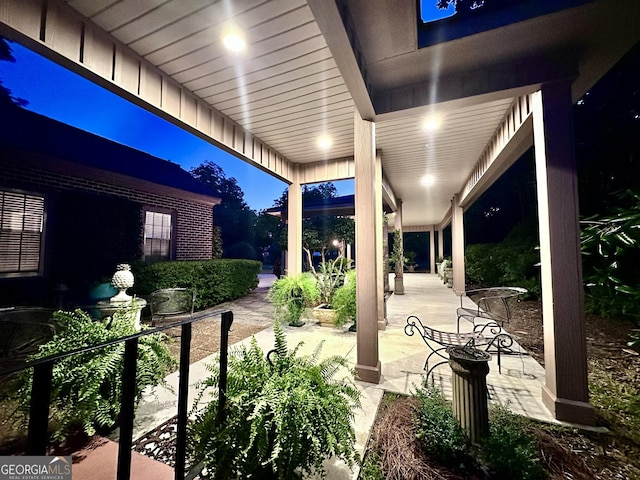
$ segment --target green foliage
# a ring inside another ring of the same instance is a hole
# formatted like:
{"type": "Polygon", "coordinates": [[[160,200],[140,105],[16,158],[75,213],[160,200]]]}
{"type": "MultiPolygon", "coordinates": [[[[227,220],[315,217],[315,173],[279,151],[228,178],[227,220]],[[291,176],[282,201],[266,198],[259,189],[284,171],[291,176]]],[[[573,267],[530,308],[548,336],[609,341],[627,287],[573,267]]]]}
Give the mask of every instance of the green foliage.
{"type": "Polygon", "coordinates": [[[607,371],[593,369],[589,379],[590,397],[591,402],[598,412],[610,425],[613,429],[640,445],[640,390],[635,384],[636,374],[635,367],[630,367],[625,373],[625,377],[616,379],[607,371]]]}
{"type": "Polygon", "coordinates": [[[359,480],[385,480],[385,476],[383,468],[382,460],[379,454],[375,451],[369,451],[364,459],[364,461],[360,473],[359,480]]]}
{"type": "Polygon", "coordinates": [[[135,281],[134,292],[141,296],[148,295],[158,289],[180,287],[195,289],[196,296],[195,309],[203,309],[217,305],[223,302],[242,297],[254,289],[258,284],[258,276],[262,267],[260,262],[252,260],[222,259],[213,260],[160,262],[152,264],[137,263],[132,265],[135,281]]]}
{"type": "Polygon", "coordinates": [[[534,437],[526,431],[526,419],[514,414],[505,406],[495,405],[491,411],[490,424],[490,435],[481,441],[481,454],[488,467],[497,479],[511,479],[534,480],[547,478],[547,473],[540,463],[537,452],[538,448],[534,437]]]}
{"type": "MultiPolygon", "coordinates": [[[[116,425],[121,405],[121,377],[123,368],[125,343],[114,345],[64,358],[54,364],[51,397],[51,414],[55,440],[62,440],[77,427],[81,427],[87,435],[92,435],[98,430],[104,431],[112,428],[116,425]]],[[[31,360],[63,353],[117,339],[136,333],[133,320],[130,312],[116,312],[108,328],[105,323],[95,321],[85,312],[78,310],[72,312],[58,311],[54,313],[54,321],[66,327],[46,344],[41,345],[38,353],[30,357],[31,360]]],[[[151,334],[139,338],[135,398],[137,403],[146,387],[164,384],[164,377],[176,364],[166,344],[167,336],[160,334],[151,334]]],[[[22,372],[21,386],[17,392],[20,412],[27,416],[29,411],[33,370],[28,368],[22,372]]]]}
{"type": "Polygon", "coordinates": [[[301,324],[300,320],[306,309],[315,305],[319,298],[319,292],[315,278],[310,273],[306,272],[301,274],[282,277],[275,281],[271,287],[268,294],[268,300],[272,302],[275,307],[275,320],[287,322],[293,325],[297,326],[301,324]]]}
{"type": "Polygon", "coordinates": [[[338,327],[346,324],[347,322],[352,321],[355,323],[356,317],[356,309],[357,305],[356,298],[356,270],[348,270],[346,273],[344,283],[334,293],[332,305],[336,312],[334,323],[338,327]]]}
{"type": "Polygon", "coordinates": [[[333,306],[334,296],[337,290],[344,282],[346,272],[349,267],[350,263],[346,261],[341,253],[336,259],[330,260],[323,260],[317,269],[312,269],[312,274],[316,280],[320,303],[335,307],[333,306]]]}
{"type": "Polygon", "coordinates": [[[219,226],[213,226],[212,250],[212,259],[218,259],[222,258],[223,247],[222,242],[221,230],[219,226]]]}
{"type": "Polygon", "coordinates": [[[502,243],[492,244],[476,244],[467,246],[465,252],[465,269],[466,279],[469,284],[485,287],[510,286],[517,286],[526,288],[534,299],[540,295],[539,271],[537,265],[539,261],[539,252],[537,248],[537,237],[532,225],[523,225],[515,226],[502,243]]]}
{"type": "MultiPolygon", "coordinates": [[[[590,217],[582,222],[581,238],[584,278],[586,285],[585,305],[587,310],[602,316],[625,316],[640,324],[640,276],[637,267],[640,261],[640,208],[640,195],[630,190],[626,190],[616,195],[618,206],[611,209],[609,214],[598,217],[590,217]]],[[[640,339],[636,339],[634,343],[640,343],[640,339]]]]}
{"type": "MultiPolygon", "coordinates": [[[[214,224],[221,226],[220,230],[223,247],[223,256],[231,259],[235,252],[228,252],[227,248],[239,242],[247,242],[255,247],[255,231],[254,227],[257,217],[256,213],[245,203],[244,193],[234,177],[228,177],[220,166],[211,161],[206,161],[190,170],[190,174],[195,178],[210,188],[213,194],[221,199],[221,203],[214,208],[214,224]]],[[[255,255],[250,258],[255,259],[255,255]]]]}
{"type": "Polygon", "coordinates": [[[454,416],[449,402],[438,388],[431,386],[425,381],[422,387],[417,389],[415,394],[420,403],[415,422],[416,435],[425,451],[429,456],[441,462],[445,465],[452,466],[458,465],[468,459],[468,453],[470,445],[470,441],[458,421],[454,416]]]}
{"type": "Polygon", "coordinates": [[[393,233],[393,241],[392,252],[389,256],[389,260],[394,266],[396,274],[402,273],[405,261],[402,239],[402,235],[400,231],[396,229],[393,233]]]}
{"type": "Polygon", "coordinates": [[[267,360],[254,337],[249,347],[243,346],[232,352],[229,358],[226,408],[227,420],[222,427],[216,423],[218,404],[219,367],[217,363],[208,365],[210,376],[198,384],[201,392],[194,405],[195,420],[189,427],[190,453],[193,464],[203,461],[217,478],[295,479],[314,473],[324,476],[323,460],[334,455],[352,467],[358,460],[355,448],[354,409],[359,407],[360,393],[350,381],[334,379],[338,371],[349,366],[344,358],[335,356],[318,361],[321,344],[310,357],[297,355],[300,345],[289,351],[285,335],[277,322],[274,326],[275,348],[267,360]],[[202,398],[209,392],[213,399],[202,407],[202,398]]]}

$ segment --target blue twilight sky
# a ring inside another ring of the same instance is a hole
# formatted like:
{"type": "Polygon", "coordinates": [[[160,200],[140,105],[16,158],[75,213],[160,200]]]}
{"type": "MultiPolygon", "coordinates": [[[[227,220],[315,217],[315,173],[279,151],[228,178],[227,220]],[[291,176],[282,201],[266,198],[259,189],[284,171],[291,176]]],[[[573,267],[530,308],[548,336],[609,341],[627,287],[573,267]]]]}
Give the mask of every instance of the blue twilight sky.
{"type": "MultiPolygon", "coordinates": [[[[128,146],[141,150],[157,157],[175,162],[187,171],[209,159],[222,167],[227,177],[234,177],[243,191],[245,200],[252,209],[259,210],[271,207],[275,199],[279,198],[286,187],[285,183],[271,176],[168,122],[16,43],[10,43],[15,63],[0,61],[0,78],[5,86],[11,90],[13,95],[28,101],[27,109],[128,146]]],[[[334,182],[340,195],[353,194],[353,180],[334,182]]]]}

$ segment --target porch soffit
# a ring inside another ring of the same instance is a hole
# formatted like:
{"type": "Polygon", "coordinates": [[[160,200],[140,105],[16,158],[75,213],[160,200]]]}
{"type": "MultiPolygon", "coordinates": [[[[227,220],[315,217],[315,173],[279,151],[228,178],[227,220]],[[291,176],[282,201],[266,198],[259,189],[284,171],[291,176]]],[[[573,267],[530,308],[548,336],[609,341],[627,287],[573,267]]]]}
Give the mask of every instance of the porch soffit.
{"type": "Polygon", "coordinates": [[[362,117],[376,121],[377,148],[382,151],[383,172],[398,201],[402,200],[404,225],[438,224],[446,216],[452,194],[461,193],[480,157],[518,96],[534,92],[543,81],[576,75],[573,88],[576,99],[613,65],[640,38],[640,12],[634,0],[597,0],[578,7],[422,49],[416,48],[416,0],[372,3],[365,0],[236,0],[229,2],[206,0],[0,0],[0,32],[47,56],[266,171],[290,182],[306,169],[305,178],[337,179],[348,175],[353,154],[353,112],[356,107],[362,117]],[[229,20],[245,32],[249,48],[244,55],[230,56],[221,45],[221,32],[229,20]],[[433,133],[423,131],[424,116],[434,112],[441,116],[441,129],[433,133]],[[330,134],[334,144],[325,152],[315,147],[319,134],[330,134]],[[437,182],[427,191],[419,184],[424,173],[432,174],[437,182]]]}

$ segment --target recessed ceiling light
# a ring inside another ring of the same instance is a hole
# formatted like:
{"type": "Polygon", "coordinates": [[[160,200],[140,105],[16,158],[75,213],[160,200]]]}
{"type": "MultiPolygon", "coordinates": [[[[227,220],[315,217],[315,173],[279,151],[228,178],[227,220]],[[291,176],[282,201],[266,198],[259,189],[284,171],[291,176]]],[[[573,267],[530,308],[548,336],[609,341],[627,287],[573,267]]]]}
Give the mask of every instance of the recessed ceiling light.
{"type": "Polygon", "coordinates": [[[326,150],[330,148],[332,146],[333,142],[330,136],[326,135],[323,135],[317,138],[317,146],[321,149],[326,150]]]}
{"type": "Polygon", "coordinates": [[[432,176],[434,175],[426,175],[421,178],[421,184],[424,186],[429,186],[434,184],[435,180],[436,179],[432,176]]]}
{"type": "Polygon", "coordinates": [[[440,126],[441,124],[441,120],[439,117],[431,116],[426,119],[423,125],[426,131],[433,131],[437,130],[440,126]]]}
{"type": "Polygon", "coordinates": [[[223,33],[223,42],[226,48],[233,52],[239,52],[243,51],[246,47],[246,41],[243,34],[238,28],[234,27],[227,27],[223,33]]]}

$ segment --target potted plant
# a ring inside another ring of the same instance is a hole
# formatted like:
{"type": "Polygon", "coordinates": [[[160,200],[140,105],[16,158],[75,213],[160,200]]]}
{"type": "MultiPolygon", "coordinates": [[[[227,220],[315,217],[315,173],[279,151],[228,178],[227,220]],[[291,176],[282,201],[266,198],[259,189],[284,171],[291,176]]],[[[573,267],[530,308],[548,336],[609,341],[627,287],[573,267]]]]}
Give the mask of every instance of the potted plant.
{"type": "Polygon", "coordinates": [[[298,327],[304,325],[301,319],[307,308],[316,304],[319,298],[319,293],[316,280],[310,273],[304,273],[297,275],[285,276],[280,278],[274,282],[270,289],[267,297],[273,304],[275,308],[275,320],[288,322],[289,325],[298,327]]]}
{"type": "Polygon", "coordinates": [[[443,282],[449,287],[453,287],[453,271],[452,262],[449,258],[445,258],[442,263],[441,266],[443,282]]]}
{"type": "Polygon", "coordinates": [[[356,297],[356,274],[355,270],[349,270],[346,274],[344,282],[336,291],[333,298],[333,306],[336,312],[334,320],[335,326],[340,327],[351,321],[354,322],[349,331],[356,331],[356,310],[357,306],[356,297]]]}
{"type": "Polygon", "coordinates": [[[334,296],[337,290],[344,282],[345,274],[349,266],[349,262],[340,254],[335,260],[323,260],[317,268],[312,270],[312,274],[316,281],[319,294],[319,298],[320,304],[313,308],[313,315],[322,325],[329,326],[333,326],[335,315],[334,296]]]}
{"type": "Polygon", "coordinates": [[[415,268],[417,267],[417,263],[414,261],[416,256],[415,252],[411,251],[404,251],[404,256],[406,260],[405,264],[407,268],[408,272],[415,272],[415,268]]]}
{"type": "Polygon", "coordinates": [[[300,344],[290,351],[280,326],[277,322],[274,326],[275,348],[265,356],[254,337],[249,346],[242,345],[229,356],[225,423],[217,423],[219,402],[217,393],[220,380],[219,364],[214,363],[207,366],[210,375],[199,383],[200,392],[194,403],[193,420],[189,427],[191,465],[202,463],[215,479],[276,479],[323,478],[327,476],[323,462],[332,456],[352,467],[359,461],[355,447],[354,410],[360,406],[360,394],[349,376],[339,378],[337,373],[347,371],[348,363],[344,357],[332,356],[320,360],[320,345],[309,357],[298,354],[300,344]],[[204,395],[211,395],[209,403],[203,401],[204,395]]]}

